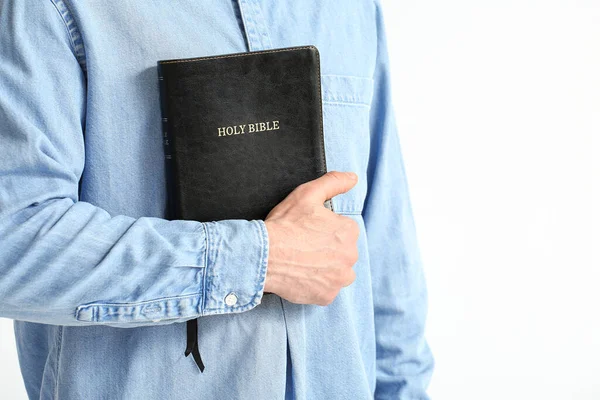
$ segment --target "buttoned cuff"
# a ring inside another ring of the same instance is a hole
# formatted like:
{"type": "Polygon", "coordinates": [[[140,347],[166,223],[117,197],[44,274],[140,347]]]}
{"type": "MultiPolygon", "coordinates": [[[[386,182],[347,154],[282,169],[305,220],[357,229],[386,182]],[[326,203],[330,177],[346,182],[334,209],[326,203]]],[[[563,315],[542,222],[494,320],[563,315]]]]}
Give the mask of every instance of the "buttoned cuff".
{"type": "Polygon", "coordinates": [[[249,310],[261,303],[266,279],[269,249],[268,233],[263,220],[232,220],[204,222],[207,243],[204,280],[204,302],[202,310],[202,315],[237,313],[249,310]]]}

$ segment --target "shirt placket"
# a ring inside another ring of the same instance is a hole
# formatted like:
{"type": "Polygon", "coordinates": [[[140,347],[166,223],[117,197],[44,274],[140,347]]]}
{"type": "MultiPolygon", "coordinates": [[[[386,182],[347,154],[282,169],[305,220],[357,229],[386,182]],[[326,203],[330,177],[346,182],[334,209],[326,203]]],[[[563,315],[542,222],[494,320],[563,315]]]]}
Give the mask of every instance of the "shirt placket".
{"type": "Polygon", "coordinates": [[[257,51],[273,48],[268,31],[266,21],[259,0],[237,0],[244,28],[249,49],[249,51],[257,51]]]}

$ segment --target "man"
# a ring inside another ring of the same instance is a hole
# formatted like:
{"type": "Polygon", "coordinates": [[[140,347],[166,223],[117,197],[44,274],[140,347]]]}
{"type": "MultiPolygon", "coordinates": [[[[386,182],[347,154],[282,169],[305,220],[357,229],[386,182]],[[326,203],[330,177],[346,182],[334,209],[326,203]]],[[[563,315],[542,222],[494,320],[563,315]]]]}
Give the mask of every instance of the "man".
{"type": "Polygon", "coordinates": [[[0,316],[14,319],[20,365],[29,397],[44,399],[425,399],[433,361],[424,337],[426,291],[391,102],[387,45],[379,1],[361,0],[340,2],[267,0],[150,2],[144,1],[0,0],[0,316]],[[166,197],[156,61],[303,45],[316,44],[321,56],[324,132],[328,174],[298,187],[263,220],[196,221],[164,219],[166,197]],[[198,318],[198,343],[206,369],[201,373],[191,358],[185,356],[186,321],[198,318]],[[323,207],[323,200],[332,197],[335,213],[323,207]]]}

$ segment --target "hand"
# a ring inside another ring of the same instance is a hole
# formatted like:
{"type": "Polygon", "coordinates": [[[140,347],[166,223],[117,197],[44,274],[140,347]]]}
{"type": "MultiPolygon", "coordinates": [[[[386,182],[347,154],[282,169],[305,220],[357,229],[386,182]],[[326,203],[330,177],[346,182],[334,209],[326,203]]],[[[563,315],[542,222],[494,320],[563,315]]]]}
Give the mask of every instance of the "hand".
{"type": "Polygon", "coordinates": [[[291,302],[302,304],[328,305],[333,301],[342,287],[349,286],[355,279],[356,275],[352,268],[358,258],[358,246],[359,228],[357,223],[351,218],[337,214],[324,207],[323,202],[338,194],[348,192],[358,181],[356,173],[331,171],[316,179],[305,183],[297,187],[281,202],[270,211],[265,220],[269,238],[269,252],[267,272],[264,292],[272,292],[291,302]]]}

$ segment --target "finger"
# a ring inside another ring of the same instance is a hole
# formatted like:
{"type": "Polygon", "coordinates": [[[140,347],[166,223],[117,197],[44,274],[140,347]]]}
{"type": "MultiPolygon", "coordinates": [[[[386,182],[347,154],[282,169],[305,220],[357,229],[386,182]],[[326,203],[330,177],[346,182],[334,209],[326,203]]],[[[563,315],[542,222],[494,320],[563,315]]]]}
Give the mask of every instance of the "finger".
{"type": "Polygon", "coordinates": [[[356,274],[354,270],[352,269],[351,268],[349,275],[349,276],[346,281],[343,285],[343,287],[345,287],[349,286],[354,282],[356,278],[356,274]]]}
{"type": "Polygon", "coordinates": [[[308,196],[312,200],[322,202],[335,196],[336,195],[349,191],[358,181],[358,176],[353,172],[330,171],[320,177],[307,183],[306,186],[305,196],[308,196]]]}

